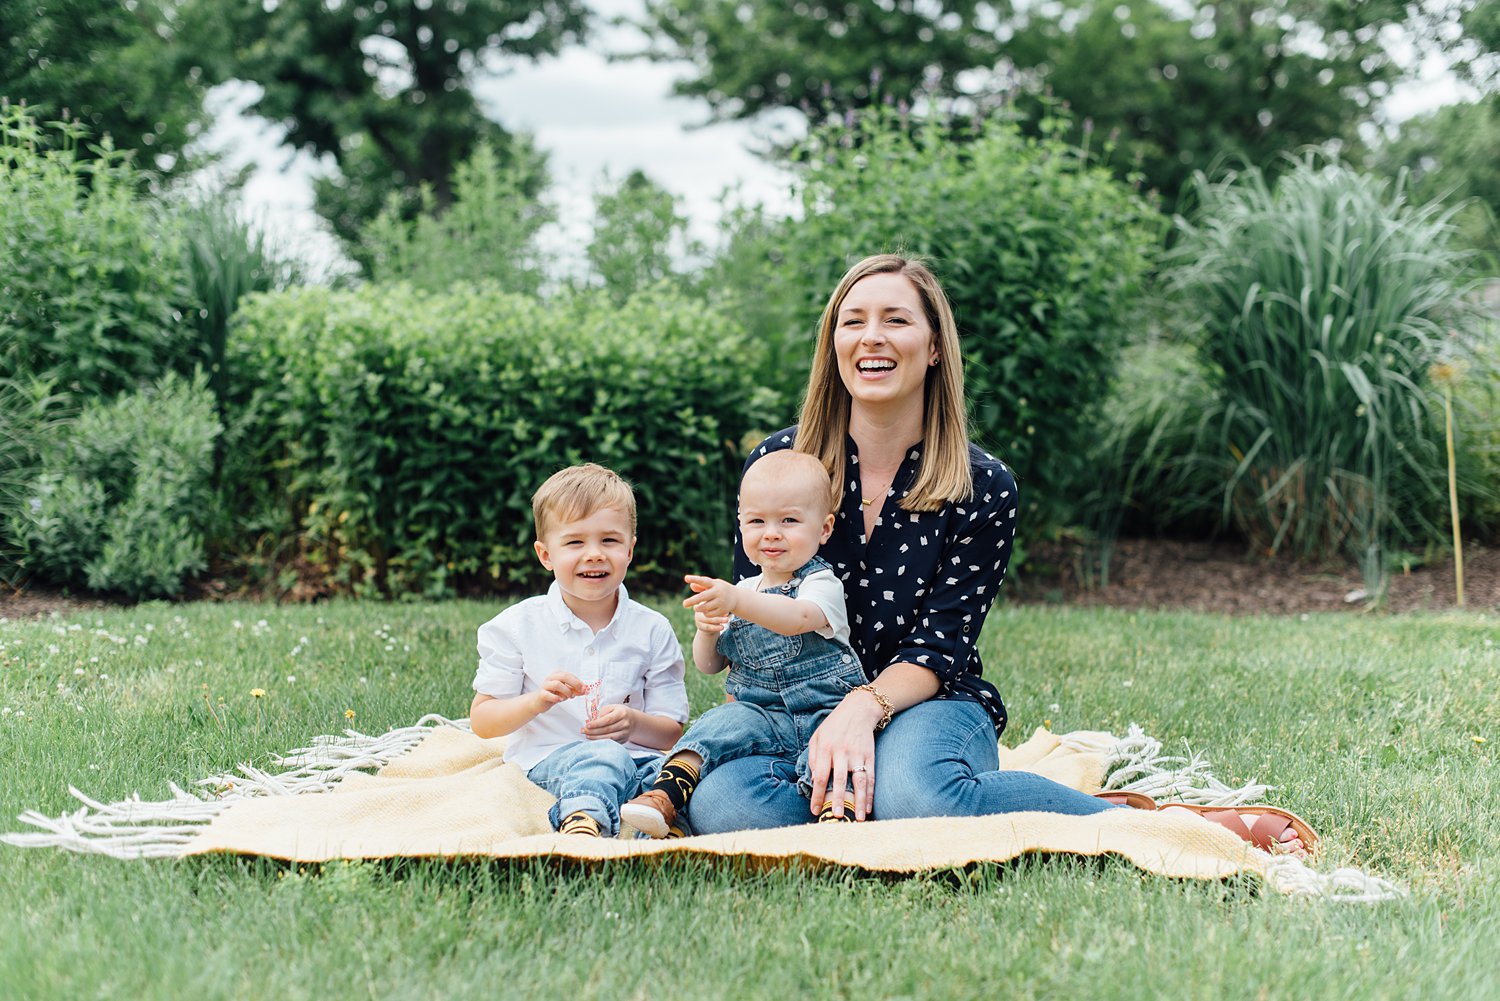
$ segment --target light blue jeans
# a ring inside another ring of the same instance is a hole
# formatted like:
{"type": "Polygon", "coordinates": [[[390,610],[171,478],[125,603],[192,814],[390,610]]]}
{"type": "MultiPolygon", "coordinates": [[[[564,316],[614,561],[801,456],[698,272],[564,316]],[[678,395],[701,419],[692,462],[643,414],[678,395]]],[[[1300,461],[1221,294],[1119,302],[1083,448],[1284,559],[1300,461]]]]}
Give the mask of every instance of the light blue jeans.
{"type": "MultiPolygon", "coordinates": [[[[1030,772],[998,770],[997,735],[986,711],[976,702],[938,699],[921,703],[898,714],[876,739],[874,819],[944,816],[971,816],[1027,811],[1083,815],[1116,808],[1111,804],[1030,772]]],[[[750,756],[728,762],[705,775],[689,803],[687,820],[695,834],[796,825],[813,821],[808,799],[798,792],[795,764],[782,757],[750,756]]]]}
{"type": "Polygon", "coordinates": [[[614,837],[619,831],[619,806],[639,794],[644,786],[654,780],[664,758],[659,753],[635,757],[620,744],[611,740],[580,740],[554,751],[527,772],[528,779],[559,798],[549,812],[549,820],[554,830],[558,828],[562,818],[581,810],[597,821],[605,837],[614,837]]]}

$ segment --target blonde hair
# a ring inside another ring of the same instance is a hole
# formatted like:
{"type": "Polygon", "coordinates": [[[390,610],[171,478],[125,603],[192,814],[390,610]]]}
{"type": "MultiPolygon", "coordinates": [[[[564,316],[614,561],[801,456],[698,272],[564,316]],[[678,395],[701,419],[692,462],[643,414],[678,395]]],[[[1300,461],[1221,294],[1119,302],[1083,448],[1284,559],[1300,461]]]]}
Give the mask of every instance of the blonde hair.
{"type": "Polygon", "coordinates": [[[837,499],[842,501],[851,405],[851,397],[839,374],[833,339],[838,311],[854,284],[873,274],[900,274],[911,282],[919,294],[929,328],[934,332],[938,363],[928,368],[925,385],[922,425],[923,455],[914,483],[899,505],[907,511],[937,511],[950,502],[967,500],[973,493],[961,352],[956,325],[948,299],[936,277],[922,260],[898,254],[879,254],[860,260],[845,273],[831,296],[820,318],[814,356],[794,447],[819,459],[828,475],[837,499]]]}
{"type": "Polygon", "coordinates": [[[743,477],[747,482],[752,476],[765,477],[780,477],[774,484],[783,494],[804,493],[820,507],[819,515],[826,515],[837,511],[841,495],[836,494],[832,483],[820,460],[815,456],[797,451],[782,450],[768,453],[750,466],[743,477]]]}
{"type": "Polygon", "coordinates": [[[537,489],[531,500],[537,540],[542,540],[555,523],[581,520],[604,508],[617,508],[629,514],[631,536],[636,534],[637,515],[635,497],[630,484],[613,471],[594,463],[585,463],[563,469],[553,474],[537,489]]]}

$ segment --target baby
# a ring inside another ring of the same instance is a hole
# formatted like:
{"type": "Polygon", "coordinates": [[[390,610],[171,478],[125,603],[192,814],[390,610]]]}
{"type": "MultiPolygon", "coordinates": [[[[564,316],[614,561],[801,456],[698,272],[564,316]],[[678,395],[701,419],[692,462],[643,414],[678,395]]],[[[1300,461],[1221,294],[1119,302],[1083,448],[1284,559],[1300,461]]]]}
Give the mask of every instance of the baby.
{"type": "MultiPolygon", "coordinates": [[[[811,795],[807,747],[814,730],[850,690],[867,684],[863,669],[851,647],[842,584],[829,565],[816,555],[834,527],[832,483],[818,459],[795,451],[777,451],[755,462],[743,476],[740,494],[739,521],[744,551],[762,572],[735,585],[711,577],[687,576],[694,594],[683,602],[695,612],[694,662],[699,670],[712,675],[730,667],[725,689],[733,700],[705,712],[671,751],[652,787],[621,807],[622,820],[656,839],[673,833],[676,814],[686,806],[703,773],[726,762],[750,755],[773,755],[795,762],[802,793],[811,795]]],[[[850,812],[834,813],[830,802],[820,820],[850,819],[850,812]]]]}

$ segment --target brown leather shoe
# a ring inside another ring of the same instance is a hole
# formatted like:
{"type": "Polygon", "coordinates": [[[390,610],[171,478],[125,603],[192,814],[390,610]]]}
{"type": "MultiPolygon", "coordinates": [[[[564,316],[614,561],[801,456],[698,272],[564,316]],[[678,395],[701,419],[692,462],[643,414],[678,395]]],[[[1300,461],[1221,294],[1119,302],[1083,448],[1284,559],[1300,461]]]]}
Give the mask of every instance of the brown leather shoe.
{"type": "Polygon", "coordinates": [[[665,791],[658,789],[649,789],[620,807],[621,820],[655,840],[669,837],[677,812],[670,798],[665,791]]]}

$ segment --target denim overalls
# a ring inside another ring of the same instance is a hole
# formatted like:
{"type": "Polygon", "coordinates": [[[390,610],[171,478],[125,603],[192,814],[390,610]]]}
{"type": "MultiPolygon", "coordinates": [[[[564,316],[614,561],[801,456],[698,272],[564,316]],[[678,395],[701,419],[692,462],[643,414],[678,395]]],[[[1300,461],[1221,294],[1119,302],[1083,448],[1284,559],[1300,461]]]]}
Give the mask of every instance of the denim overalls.
{"type": "MultiPolygon", "coordinates": [[[[815,729],[848,692],[867,681],[858,658],[848,646],[828,640],[814,631],[787,637],[740,618],[732,618],[718,640],[717,650],[731,663],[725,689],[735,700],[709,710],[698,719],[674,750],[691,750],[703,757],[703,772],[737,758],[755,755],[774,755],[796,761],[799,789],[810,795],[807,746],[815,729]]],[[[787,584],[765,591],[796,598],[803,578],[830,566],[816,556],[796,572],[787,584]]]]}

